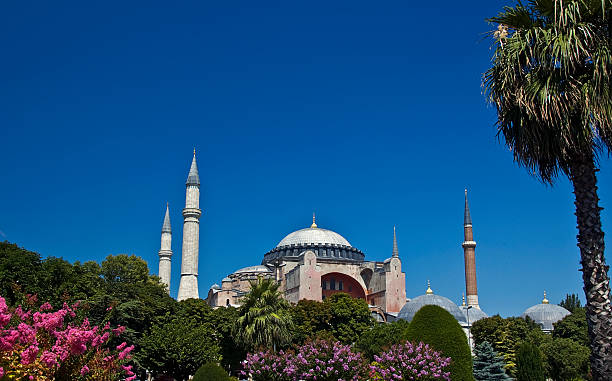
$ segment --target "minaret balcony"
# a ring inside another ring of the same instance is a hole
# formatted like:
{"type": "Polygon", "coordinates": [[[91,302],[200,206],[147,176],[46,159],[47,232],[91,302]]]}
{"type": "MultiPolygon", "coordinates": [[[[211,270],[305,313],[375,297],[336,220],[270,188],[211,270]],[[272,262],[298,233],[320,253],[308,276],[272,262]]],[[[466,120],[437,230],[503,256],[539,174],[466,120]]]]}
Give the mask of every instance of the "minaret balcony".
{"type": "Polygon", "coordinates": [[[474,241],[465,241],[462,243],[462,247],[465,248],[475,248],[476,246],[476,242],[474,241]]]}
{"type": "Polygon", "coordinates": [[[183,215],[183,217],[187,218],[191,217],[199,219],[202,213],[202,212],[200,209],[196,208],[184,208],[182,213],[183,215]]]}

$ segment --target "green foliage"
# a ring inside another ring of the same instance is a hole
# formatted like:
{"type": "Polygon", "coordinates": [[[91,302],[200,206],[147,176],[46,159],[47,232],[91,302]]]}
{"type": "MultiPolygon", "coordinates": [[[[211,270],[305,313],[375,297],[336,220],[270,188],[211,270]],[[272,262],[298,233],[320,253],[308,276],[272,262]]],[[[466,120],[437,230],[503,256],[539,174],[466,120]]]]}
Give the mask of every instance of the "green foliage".
{"type": "Polygon", "coordinates": [[[541,347],[544,357],[545,366],[548,376],[556,381],[563,381],[584,380],[589,379],[589,360],[590,352],[589,348],[566,338],[556,338],[549,342],[542,345],[541,347]]]}
{"type": "Polygon", "coordinates": [[[237,322],[238,316],[238,309],[231,307],[221,307],[212,311],[210,318],[214,327],[220,338],[219,344],[221,349],[221,353],[222,357],[221,364],[225,369],[232,370],[239,369],[241,366],[240,362],[246,358],[246,351],[235,342],[232,330],[237,322]]]}
{"type": "Polygon", "coordinates": [[[588,327],[586,317],[586,312],[584,308],[577,308],[569,315],[554,324],[554,329],[551,335],[555,338],[566,338],[585,346],[589,345],[588,327]]]}
{"type": "Polygon", "coordinates": [[[478,381],[507,381],[511,380],[509,376],[505,372],[503,359],[499,357],[490,344],[486,341],[485,341],[475,346],[474,351],[473,368],[474,378],[478,381]]]}
{"type": "Polygon", "coordinates": [[[8,305],[13,306],[20,304],[24,304],[26,294],[39,294],[41,290],[39,279],[41,267],[41,262],[40,255],[21,248],[16,245],[5,241],[0,244],[0,295],[4,296],[8,305]]]}
{"type": "Polygon", "coordinates": [[[559,305],[560,306],[566,309],[572,313],[573,313],[577,310],[582,308],[581,302],[577,294],[567,294],[566,295],[565,299],[560,302],[559,305]]]}
{"type": "Polygon", "coordinates": [[[223,368],[216,364],[212,363],[207,363],[200,367],[194,375],[191,381],[229,381],[231,380],[227,372],[223,368]]]}
{"type": "Polygon", "coordinates": [[[294,324],[293,343],[299,345],[304,344],[308,339],[313,338],[318,334],[331,331],[331,307],[330,303],[324,303],[316,301],[306,300],[300,300],[296,305],[292,307],[290,313],[294,324]]]}
{"type": "Polygon", "coordinates": [[[521,343],[527,341],[539,346],[545,339],[545,335],[534,321],[528,318],[526,319],[513,317],[504,319],[497,315],[479,320],[472,327],[471,331],[475,346],[485,341],[489,342],[497,353],[504,359],[506,370],[511,376],[515,376],[516,368],[516,352],[521,343]]]}
{"type": "Polygon", "coordinates": [[[372,317],[367,304],[364,299],[356,299],[345,293],[336,293],[325,299],[324,303],[329,304],[331,317],[330,320],[330,331],[333,336],[341,342],[345,344],[352,344],[356,342],[362,334],[375,325],[375,321],[372,317]]]}
{"type": "Polygon", "coordinates": [[[219,345],[220,335],[213,323],[214,319],[212,310],[205,301],[197,299],[190,299],[179,303],[177,313],[173,316],[167,316],[165,321],[154,325],[148,334],[140,340],[141,351],[140,356],[142,364],[155,373],[168,374],[176,378],[184,380],[190,375],[194,374],[199,367],[210,362],[216,363],[221,359],[221,349],[219,345]]]}
{"type": "Polygon", "coordinates": [[[356,299],[345,293],[338,293],[327,298],[322,302],[302,300],[291,308],[291,315],[294,325],[293,344],[301,345],[309,339],[321,338],[332,342],[338,340],[345,344],[352,344],[359,340],[362,334],[369,331],[376,324],[370,313],[368,305],[364,300],[356,299]]]}
{"type": "Polygon", "coordinates": [[[368,331],[361,334],[354,347],[372,362],[374,359],[374,355],[378,355],[382,352],[389,349],[393,345],[408,340],[408,331],[409,323],[402,319],[401,319],[389,324],[381,323],[377,324],[368,331]]]}
{"type": "Polygon", "coordinates": [[[545,381],[546,379],[542,362],[542,357],[540,351],[537,346],[528,342],[525,342],[519,346],[517,353],[517,364],[516,381],[545,381]]]}
{"type": "Polygon", "coordinates": [[[235,328],[236,340],[247,350],[257,349],[261,347],[274,348],[288,344],[291,340],[292,321],[289,311],[290,305],[282,296],[278,289],[279,285],[275,280],[259,277],[256,281],[251,281],[251,290],[243,298],[235,328]]]}
{"type": "Polygon", "coordinates": [[[451,374],[451,380],[455,381],[464,380],[474,380],[472,370],[472,359],[466,336],[461,327],[454,317],[440,306],[428,305],[421,308],[415,315],[408,328],[408,337],[410,341],[417,342],[423,342],[432,346],[435,350],[440,351],[445,357],[451,357],[452,361],[449,370],[451,374]]]}

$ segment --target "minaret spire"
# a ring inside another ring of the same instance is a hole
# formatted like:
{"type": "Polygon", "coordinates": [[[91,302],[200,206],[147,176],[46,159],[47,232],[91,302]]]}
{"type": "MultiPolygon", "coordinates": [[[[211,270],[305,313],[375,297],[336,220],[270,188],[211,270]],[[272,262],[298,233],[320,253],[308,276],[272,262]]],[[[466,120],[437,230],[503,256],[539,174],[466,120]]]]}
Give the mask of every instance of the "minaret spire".
{"type": "Polygon", "coordinates": [[[171,249],[171,240],[172,236],[169,212],[169,207],[167,202],[166,210],[161,232],[161,246],[158,253],[159,257],[159,271],[158,273],[161,280],[167,287],[169,294],[170,287],[171,265],[172,250],[171,249]]]}
{"type": "Polygon", "coordinates": [[[472,222],[469,208],[467,194],[467,187],[465,190],[465,199],[464,218],[464,226],[471,225],[472,225],[472,222]]]}
{"type": "Polygon", "coordinates": [[[467,193],[467,189],[465,189],[464,229],[464,241],[462,245],[464,252],[465,274],[466,289],[467,305],[479,308],[476,276],[475,251],[476,243],[473,238],[472,222],[468,204],[467,193]]]}
{"type": "Polygon", "coordinates": [[[183,211],[184,222],[183,229],[182,264],[181,265],[181,277],[177,299],[179,301],[191,298],[199,298],[198,282],[199,242],[199,219],[202,213],[199,207],[200,187],[200,182],[196,160],[196,152],[194,147],[194,153],[186,184],[186,202],[183,211]]]}
{"type": "Polygon", "coordinates": [[[396,234],[396,228],[394,225],[393,232],[393,248],[392,257],[398,258],[399,257],[399,253],[398,248],[396,234]]]}

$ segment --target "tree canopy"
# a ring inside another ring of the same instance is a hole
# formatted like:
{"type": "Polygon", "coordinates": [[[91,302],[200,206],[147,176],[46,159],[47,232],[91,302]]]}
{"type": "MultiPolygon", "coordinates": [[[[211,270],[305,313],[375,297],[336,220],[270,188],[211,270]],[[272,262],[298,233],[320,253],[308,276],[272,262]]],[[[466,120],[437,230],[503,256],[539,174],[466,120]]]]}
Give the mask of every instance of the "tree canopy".
{"type": "Polygon", "coordinates": [[[418,310],[408,328],[408,337],[411,342],[422,342],[430,345],[436,350],[441,352],[443,356],[450,357],[452,360],[449,369],[452,381],[470,381],[474,380],[472,369],[472,359],[466,336],[456,319],[448,312],[439,306],[431,305],[427,305],[418,310]]]}

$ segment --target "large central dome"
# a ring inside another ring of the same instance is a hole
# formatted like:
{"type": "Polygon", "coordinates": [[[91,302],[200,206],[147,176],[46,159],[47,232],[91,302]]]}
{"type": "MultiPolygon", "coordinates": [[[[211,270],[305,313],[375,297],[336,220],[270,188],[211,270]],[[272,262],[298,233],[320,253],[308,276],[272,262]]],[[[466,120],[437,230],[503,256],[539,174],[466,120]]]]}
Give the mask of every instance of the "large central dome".
{"type": "Polygon", "coordinates": [[[364,254],[360,251],[352,246],[346,239],[339,234],[333,231],[317,227],[313,217],[313,223],[309,228],[301,229],[293,232],[284,237],[271,251],[265,254],[262,264],[267,264],[278,260],[285,259],[297,260],[305,251],[309,250],[315,253],[317,258],[330,261],[364,261],[364,254]]]}
{"type": "Polygon", "coordinates": [[[333,245],[350,246],[352,245],[343,237],[339,234],[333,231],[316,227],[311,227],[292,232],[280,241],[276,247],[280,247],[292,245],[304,245],[309,244],[322,245],[329,244],[333,245]]]}

